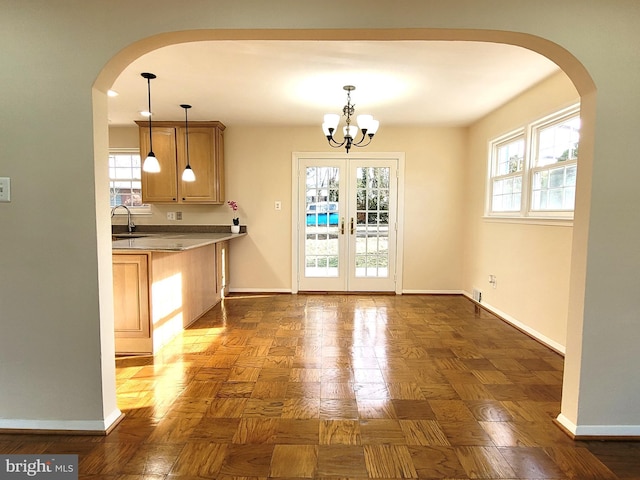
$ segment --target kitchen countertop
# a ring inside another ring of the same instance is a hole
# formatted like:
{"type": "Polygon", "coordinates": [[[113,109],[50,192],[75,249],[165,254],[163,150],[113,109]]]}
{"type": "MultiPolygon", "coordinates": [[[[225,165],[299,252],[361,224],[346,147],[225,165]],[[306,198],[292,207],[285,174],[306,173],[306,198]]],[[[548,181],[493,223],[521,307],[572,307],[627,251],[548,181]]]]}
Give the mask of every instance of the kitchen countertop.
{"type": "Polygon", "coordinates": [[[179,233],[172,232],[168,233],[132,233],[130,239],[128,234],[113,234],[112,249],[114,253],[123,250],[154,251],[182,251],[201,247],[207,245],[238,238],[246,235],[246,233],[233,234],[229,233],[179,233]]]}

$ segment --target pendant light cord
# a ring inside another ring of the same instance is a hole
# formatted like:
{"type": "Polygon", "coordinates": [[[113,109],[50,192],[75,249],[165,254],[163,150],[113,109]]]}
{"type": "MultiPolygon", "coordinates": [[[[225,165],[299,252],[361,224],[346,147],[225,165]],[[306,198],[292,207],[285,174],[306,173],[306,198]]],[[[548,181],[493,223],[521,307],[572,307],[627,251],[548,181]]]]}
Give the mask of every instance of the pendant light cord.
{"type": "Polygon", "coordinates": [[[149,134],[150,148],[150,152],[153,152],[152,137],[152,123],[151,114],[152,116],[151,107],[151,99],[150,84],[151,76],[147,76],[148,86],[148,105],[149,113],[149,134]]]}
{"type": "Polygon", "coordinates": [[[182,105],[185,111],[185,127],[186,147],[187,165],[190,169],[189,143],[188,120],[188,108],[190,108],[190,106],[184,105],[182,105]]]}

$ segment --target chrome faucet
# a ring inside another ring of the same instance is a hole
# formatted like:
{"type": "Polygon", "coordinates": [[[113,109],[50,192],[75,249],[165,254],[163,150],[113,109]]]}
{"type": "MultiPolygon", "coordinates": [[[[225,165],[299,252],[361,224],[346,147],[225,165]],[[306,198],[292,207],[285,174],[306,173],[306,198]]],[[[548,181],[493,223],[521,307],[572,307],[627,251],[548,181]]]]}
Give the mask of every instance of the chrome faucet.
{"type": "Polygon", "coordinates": [[[127,212],[128,232],[132,233],[135,228],[135,225],[131,219],[131,213],[128,207],[122,204],[119,204],[112,208],[111,213],[111,218],[113,218],[115,210],[120,207],[124,208],[127,212]]]}

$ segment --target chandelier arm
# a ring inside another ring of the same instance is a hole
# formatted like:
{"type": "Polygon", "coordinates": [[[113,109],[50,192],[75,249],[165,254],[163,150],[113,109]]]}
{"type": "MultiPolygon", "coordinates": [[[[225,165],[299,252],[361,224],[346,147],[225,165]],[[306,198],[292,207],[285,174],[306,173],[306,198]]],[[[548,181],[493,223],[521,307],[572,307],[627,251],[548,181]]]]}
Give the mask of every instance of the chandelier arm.
{"type": "Polygon", "coordinates": [[[334,148],[339,148],[343,146],[347,143],[347,139],[343,140],[344,141],[340,143],[336,141],[332,137],[330,141],[329,140],[329,145],[334,148]]]}
{"type": "Polygon", "coordinates": [[[373,135],[370,134],[368,140],[366,144],[362,144],[367,138],[367,129],[361,129],[362,137],[358,142],[353,142],[354,147],[355,146],[360,146],[364,147],[370,143],[373,136],[373,135]]]}
{"type": "Polygon", "coordinates": [[[373,135],[368,135],[368,142],[363,144],[362,141],[366,140],[363,138],[360,142],[356,143],[353,143],[352,146],[361,147],[365,147],[369,145],[371,143],[373,135]]]}
{"type": "Polygon", "coordinates": [[[326,136],[330,146],[334,148],[338,148],[343,146],[346,142],[346,137],[341,143],[337,141],[336,141],[332,134],[326,136]]]}

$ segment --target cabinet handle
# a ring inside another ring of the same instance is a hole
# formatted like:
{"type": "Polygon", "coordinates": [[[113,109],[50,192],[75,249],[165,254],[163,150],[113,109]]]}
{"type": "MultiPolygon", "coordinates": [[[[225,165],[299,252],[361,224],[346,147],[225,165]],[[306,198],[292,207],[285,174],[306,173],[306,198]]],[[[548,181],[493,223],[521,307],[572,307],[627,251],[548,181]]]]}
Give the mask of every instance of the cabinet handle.
{"type": "Polygon", "coordinates": [[[340,232],[343,236],[345,231],[345,226],[344,217],[342,217],[341,223],[341,227],[340,232]]]}
{"type": "Polygon", "coordinates": [[[351,217],[350,228],[351,231],[350,232],[352,236],[354,233],[354,221],[353,217],[351,217]]]}

